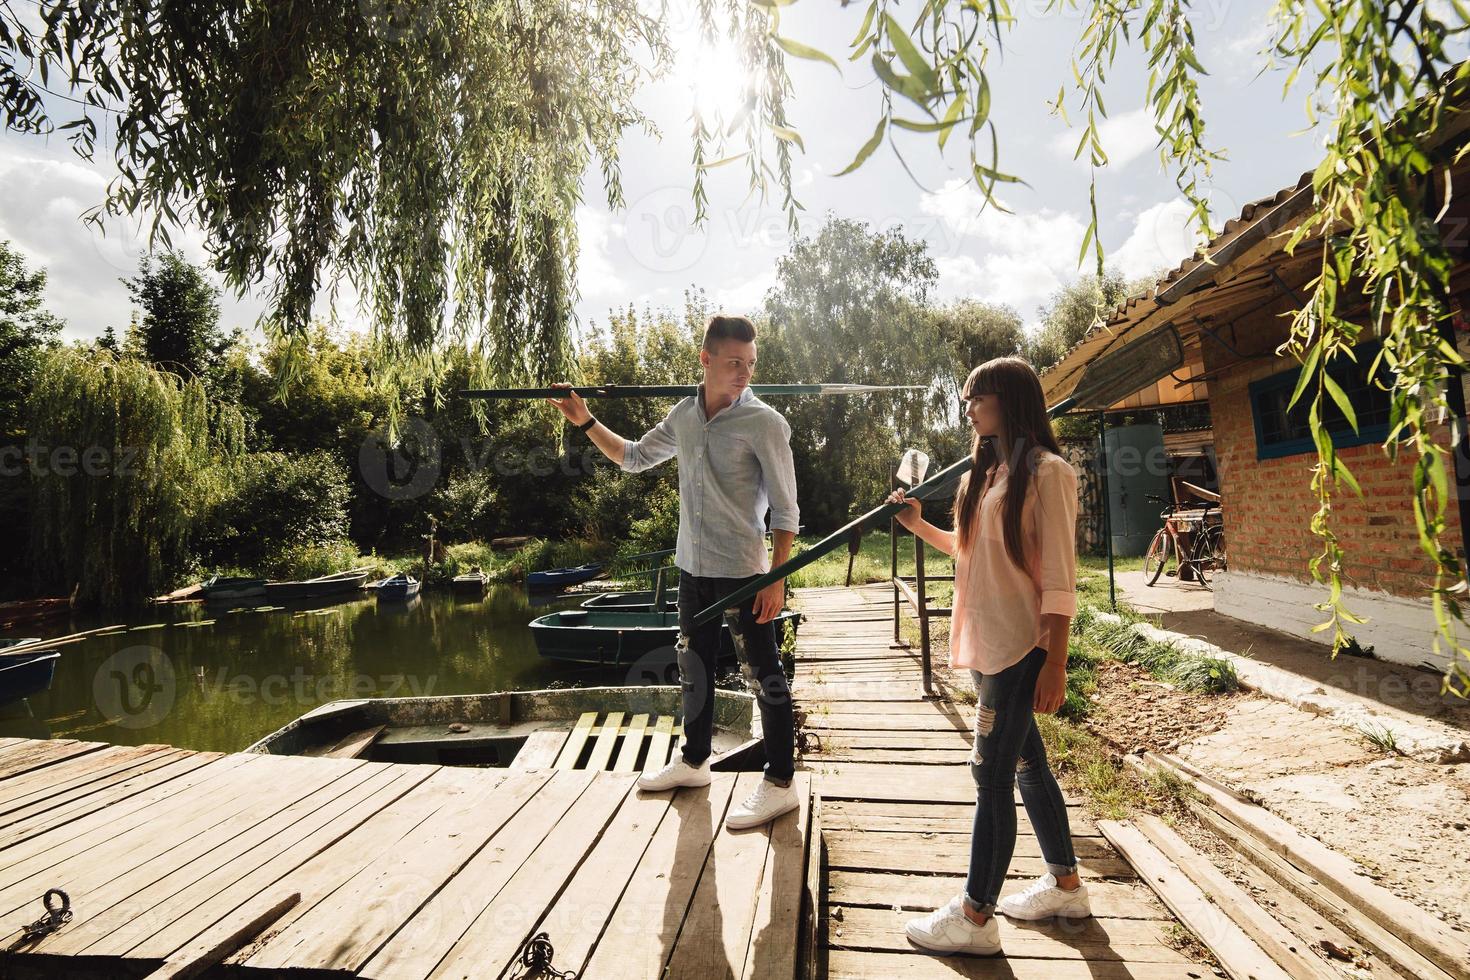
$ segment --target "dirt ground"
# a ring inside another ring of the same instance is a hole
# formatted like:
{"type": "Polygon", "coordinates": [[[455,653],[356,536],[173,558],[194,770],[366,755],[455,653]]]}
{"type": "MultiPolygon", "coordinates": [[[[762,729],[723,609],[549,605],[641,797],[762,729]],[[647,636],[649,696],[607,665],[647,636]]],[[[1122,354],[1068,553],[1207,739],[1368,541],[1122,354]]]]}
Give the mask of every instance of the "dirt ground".
{"type": "Polygon", "coordinates": [[[1284,703],[1249,693],[1209,696],[1180,692],[1129,665],[1106,661],[1098,666],[1097,704],[1087,723],[1097,734],[1125,753],[1147,748],[1169,752],[1245,792],[1301,830],[1356,861],[1380,885],[1442,919],[1457,932],[1470,931],[1470,880],[1464,873],[1465,854],[1470,853],[1470,763],[1434,766],[1387,753],[1362,736],[1284,703]]]}

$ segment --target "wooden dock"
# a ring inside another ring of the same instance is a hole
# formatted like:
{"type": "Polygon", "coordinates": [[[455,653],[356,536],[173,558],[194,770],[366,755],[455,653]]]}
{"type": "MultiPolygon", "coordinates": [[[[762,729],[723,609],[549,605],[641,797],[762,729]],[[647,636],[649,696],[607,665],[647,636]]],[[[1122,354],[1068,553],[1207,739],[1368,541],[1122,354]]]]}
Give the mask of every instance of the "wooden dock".
{"type": "MultiPolygon", "coordinates": [[[[1211,977],[1214,972],[1189,959],[1165,941],[1173,920],[1079,805],[1069,799],[1069,816],[1082,873],[1089,883],[1095,918],[1081,922],[1000,923],[1005,958],[933,957],[910,945],[902,929],[907,919],[941,905],[963,889],[975,792],[968,765],[973,707],[923,700],[918,652],[893,648],[892,587],[881,586],[800,590],[799,605],[806,618],[799,637],[794,696],[808,713],[806,727],[821,737],[822,751],[807,754],[827,872],[815,974],[841,980],[978,977],[1023,980],[1154,980],[1211,977]]],[[[1019,889],[1046,870],[1028,820],[1018,811],[1018,842],[1004,894],[1019,889]]]]}
{"type": "MultiPolygon", "coordinates": [[[[730,834],[721,827],[726,808],[753,788],[760,773],[719,773],[709,789],[645,795],[634,788],[636,773],[554,767],[530,771],[376,763],[359,760],[193,752],[164,746],[113,747],[102,743],[0,739],[0,956],[4,977],[139,977],[202,957],[291,894],[301,901],[227,960],[229,975],[492,978],[509,974],[523,940],[544,931],[555,949],[551,965],[587,978],[787,978],[797,975],[804,904],[810,912],[807,854],[808,806],[761,829],[730,834]],[[67,891],[75,918],[57,931],[30,945],[20,943],[23,927],[41,917],[41,895],[52,887],[67,891]]],[[[809,776],[799,773],[798,787],[809,800],[809,776]]]]}

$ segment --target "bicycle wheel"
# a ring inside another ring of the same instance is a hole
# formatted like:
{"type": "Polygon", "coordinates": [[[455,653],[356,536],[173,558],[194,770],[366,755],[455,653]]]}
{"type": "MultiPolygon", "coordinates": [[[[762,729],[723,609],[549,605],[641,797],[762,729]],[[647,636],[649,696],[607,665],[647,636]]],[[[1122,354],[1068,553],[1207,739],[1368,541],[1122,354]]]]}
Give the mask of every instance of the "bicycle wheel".
{"type": "Polygon", "coordinates": [[[1146,553],[1144,565],[1144,575],[1147,585],[1152,586],[1157,582],[1167,564],[1173,549],[1172,540],[1165,530],[1161,528],[1156,533],[1152,540],[1146,553]]]}
{"type": "Polygon", "coordinates": [[[1208,579],[1207,570],[1211,569],[1213,565],[1212,554],[1210,550],[1210,537],[1208,533],[1201,532],[1196,539],[1189,562],[1194,572],[1198,584],[1207,589],[1213,591],[1208,579]]]}
{"type": "Polygon", "coordinates": [[[1210,527],[1208,534],[1208,541],[1212,558],[1212,568],[1217,571],[1223,571],[1227,569],[1227,554],[1223,526],[1217,524],[1210,527]]]}

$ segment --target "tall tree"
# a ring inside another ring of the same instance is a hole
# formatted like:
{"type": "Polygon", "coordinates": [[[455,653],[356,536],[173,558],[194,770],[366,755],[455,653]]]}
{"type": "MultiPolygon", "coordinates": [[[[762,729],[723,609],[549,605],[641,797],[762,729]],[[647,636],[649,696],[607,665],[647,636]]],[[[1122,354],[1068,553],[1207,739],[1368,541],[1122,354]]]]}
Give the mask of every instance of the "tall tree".
{"type": "Polygon", "coordinates": [[[1041,327],[1027,345],[1026,355],[1036,369],[1042,371],[1054,364],[1094,326],[1107,320],[1134,289],[1117,269],[1108,269],[1100,275],[1084,275],[1059,288],[1040,310],[1041,327]]]}
{"type": "Polygon", "coordinates": [[[924,242],[908,239],[899,230],[873,231],[864,223],[830,216],[815,236],[797,238],[778,264],[778,281],[765,298],[765,325],[758,337],[757,382],[798,381],[922,385],[930,392],[785,400],[778,406],[791,424],[803,523],[808,530],[819,533],[844,524],[856,506],[870,504],[885,491],[902,442],[921,440],[936,421],[953,415],[949,396],[938,396],[933,390],[954,371],[952,361],[939,336],[936,321],[924,309],[938,274],[924,242]]]}
{"type": "Polygon", "coordinates": [[[136,333],[127,339],[136,354],[156,367],[189,378],[209,379],[220,363],[226,350],[237,338],[220,328],[219,291],[201,270],[172,250],[157,257],[144,257],[137,277],[122,280],[143,315],[136,325],[136,333]]]}
{"type": "Polygon", "coordinates": [[[0,444],[11,442],[24,434],[25,407],[44,350],[56,346],[63,322],[45,309],[44,293],[47,280],[46,270],[29,268],[23,256],[7,241],[0,241],[0,378],[6,379],[0,387],[0,444]]]}
{"type": "Polygon", "coordinates": [[[64,592],[79,584],[81,602],[104,607],[135,606],[161,590],[185,565],[194,524],[221,488],[227,460],[239,454],[242,440],[238,417],[226,408],[224,418],[215,416],[200,380],[186,380],[128,357],[118,359],[106,352],[63,347],[43,360],[31,402],[30,435],[41,451],[32,468],[34,512],[30,554],[38,586],[64,592]]]}

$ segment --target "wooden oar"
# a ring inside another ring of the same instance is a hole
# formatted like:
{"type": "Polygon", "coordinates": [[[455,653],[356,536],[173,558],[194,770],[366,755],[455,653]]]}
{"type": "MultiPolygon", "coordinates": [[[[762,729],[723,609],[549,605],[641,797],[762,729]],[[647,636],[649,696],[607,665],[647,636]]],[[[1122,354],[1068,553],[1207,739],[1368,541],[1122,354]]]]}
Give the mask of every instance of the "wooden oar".
{"type": "Polygon", "coordinates": [[[57,646],[70,644],[98,634],[114,630],[126,629],[125,624],[118,624],[65,635],[12,647],[0,648],[0,653],[19,652],[28,652],[46,649],[57,646]]]}
{"type": "MultiPolygon", "coordinates": [[[[700,386],[693,384],[677,385],[574,385],[562,388],[545,387],[525,388],[469,389],[459,391],[462,397],[486,399],[524,399],[561,398],[572,392],[586,398],[683,397],[697,394],[700,386]]],[[[907,390],[924,390],[925,386],[916,385],[894,386],[836,383],[815,384],[753,384],[749,386],[756,394],[764,396],[811,395],[848,395],[907,390]]]]}
{"type": "MultiPolygon", "coordinates": [[[[902,503],[885,503],[864,514],[779,566],[760,576],[723,599],[701,610],[694,618],[695,625],[707,622],[723,614],[726,609],[737,607],[765,587],[816,561],[837,548],[846,545],[855,534],[895,515],[907,505],[902,503]]],[[[923,500],[936,496],[971,468],[972,460],[968,456],[946,467],[933,476],[906,492],[906,496],[923,500]]],[[[1048,415],[1054,417],[1066,411],[1075,404],[1075,399],[1070,397],[1048,411],[1048,415]]]]}

